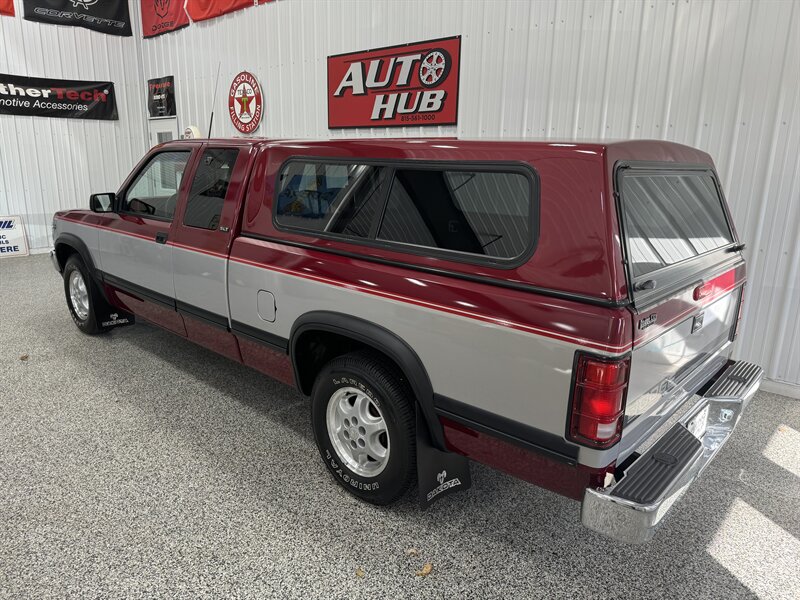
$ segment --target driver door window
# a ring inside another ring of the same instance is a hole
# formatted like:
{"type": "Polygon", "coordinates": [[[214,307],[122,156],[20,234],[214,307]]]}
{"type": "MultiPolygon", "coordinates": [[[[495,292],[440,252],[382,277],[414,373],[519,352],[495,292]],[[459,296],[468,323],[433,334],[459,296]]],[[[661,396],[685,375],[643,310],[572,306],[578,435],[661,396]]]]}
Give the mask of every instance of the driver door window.
{"type": "Polygon", "coordinates": [[[158,153],[139,174],[129,189],[123,202],[122,211],[158,219],[171,221],[177,204],[178,192],[190,153],[189,151],[173,151],[158,153]]]}

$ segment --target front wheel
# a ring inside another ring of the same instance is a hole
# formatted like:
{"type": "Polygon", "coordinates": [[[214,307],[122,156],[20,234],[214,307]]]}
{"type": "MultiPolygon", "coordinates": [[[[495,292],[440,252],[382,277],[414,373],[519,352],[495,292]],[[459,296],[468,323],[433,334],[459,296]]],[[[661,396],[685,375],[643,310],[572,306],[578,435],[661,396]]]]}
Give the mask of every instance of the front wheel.
{"type": "Polygon", "coordinates": [[[415,427],[413,399],[401,375],[394,366],[367,352],[358,352],[335,358],[324,367],[316,379],[312,396],[312,422],[316,443],[325,464],[337,482],[354,495],[373,504],[383,505],[391,503],[402,495],[413,481],[416,464],[415,427]]]}
{"type": "Polygon", "coordinates": [[[63,272],[66,300],[73,320],[78,328],[84,333],[91,335],[105,331],[100,322],[98,311],[99,305],[104,303],[93,283],[84,264],[77,255],[72,255],[67,260],[63,272]]]}

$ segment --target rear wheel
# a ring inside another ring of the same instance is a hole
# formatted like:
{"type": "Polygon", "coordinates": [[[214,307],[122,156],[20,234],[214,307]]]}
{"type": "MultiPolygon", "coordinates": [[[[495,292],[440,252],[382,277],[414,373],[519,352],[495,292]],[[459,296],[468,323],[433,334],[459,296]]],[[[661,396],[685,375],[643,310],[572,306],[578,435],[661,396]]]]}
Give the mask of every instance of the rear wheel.
{"type": "Polygon", "coordinates": [[[382,505],[391,503],[402,495],[413,481],[416,466],[415,425],[412,397],[400,374],[394,366],[367,352],[358,352],[336,358],[327,364],[317,377],[312,394],[312,423],[316,442],[323,460],[337,482],[354,495],[371,503],[382,505]]]}
{"type": "Polygon", "coordinates": [[[105,331],[100,322],[98,312],[101,307],[105,306],[105,302],[97,290],[85,266],[79,257],[73,253],[66,262],[63,274],[66,300],[73,320],[78,328],[84,333],[92,335],[105,331]]]}

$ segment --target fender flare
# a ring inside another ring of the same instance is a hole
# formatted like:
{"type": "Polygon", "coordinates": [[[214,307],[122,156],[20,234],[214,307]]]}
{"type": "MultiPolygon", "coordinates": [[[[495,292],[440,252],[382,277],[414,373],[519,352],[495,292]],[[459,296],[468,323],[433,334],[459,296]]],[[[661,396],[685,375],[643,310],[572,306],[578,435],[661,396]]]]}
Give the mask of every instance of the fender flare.
{"type": "MultiPolygon", "coordinates": [[[[60,234],[54,242],[54,247],[57,253],[60,246],[67,246],[73,249],[79,256],[88,270],[91,277],[96,284],[98,289],[104,300],[108,301],[103,283],[104,283],[101,271],[96,268],[90,252],[84,241],[75,234],[65,232],[60,234]]],[[[62,269],[63,272],[63,265],[61,265],[62,269]]]]}
{"type": "Polygon", "coordinates": [[[434,391],[428,374],[418,355],[403,339],[384,327],[354,316],[331,311],[313,311],[303,315],[296,320],[292,328],[288,349],[294,372],[295,381],[300,382],[296,354],[296,343],[304,333],[314,330],[329,332],[348,337],[382,352],[396,363],[406,377],[411,387],[420,411],[434,445],[441,450],[446,450],[442,428],[434,408],[434,391]]]}

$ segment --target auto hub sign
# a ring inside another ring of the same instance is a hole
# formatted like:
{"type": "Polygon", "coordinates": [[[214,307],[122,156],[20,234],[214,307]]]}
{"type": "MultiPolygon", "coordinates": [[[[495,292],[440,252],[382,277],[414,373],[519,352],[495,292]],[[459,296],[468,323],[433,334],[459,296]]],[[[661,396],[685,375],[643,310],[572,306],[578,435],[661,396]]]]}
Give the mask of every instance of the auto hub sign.
{"type": "Polygon", "coordinates": [[[328,128],[432,125],[454,125],[457,121],[461,37],[457,36],[328,57],[328,128]]]}

